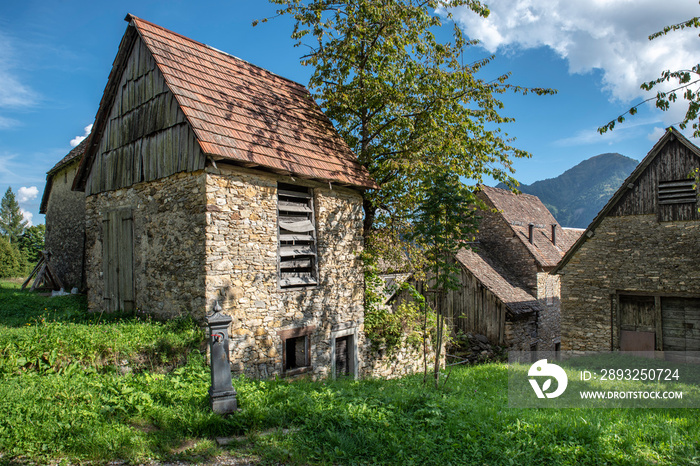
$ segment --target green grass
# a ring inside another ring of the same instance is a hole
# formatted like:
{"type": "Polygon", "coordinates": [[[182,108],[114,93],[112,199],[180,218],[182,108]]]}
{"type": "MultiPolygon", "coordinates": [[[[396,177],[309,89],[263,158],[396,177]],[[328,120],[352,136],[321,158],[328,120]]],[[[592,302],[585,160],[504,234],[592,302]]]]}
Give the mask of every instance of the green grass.
{"type": "Polygon", "coordinates": [[[695,409],[662,410],[514,409],[507,408],[507,366],[501,363],[455,369],[443,391],[422,386],[422,375],[395,380],[285,381],[255,381],[244,378],[233,379],[242,411],[226,418],[210,413],[208,402],[209,373],[199,349],[202,333],[191,321],[164,324],[134,317],[87,315],[81,297],[43,298],[13,290],[0,283],[0,392],[0,463],[12,461],[95,463],[122,460],[134,463],[173,460],[203,461],[217,455],[247,456],[268,463],[327,464],[484,464],[507,465],[700,464],[700,417],[695,409]],[[236,437],[229,447],[218,447],[215,437],[236,437]]]}

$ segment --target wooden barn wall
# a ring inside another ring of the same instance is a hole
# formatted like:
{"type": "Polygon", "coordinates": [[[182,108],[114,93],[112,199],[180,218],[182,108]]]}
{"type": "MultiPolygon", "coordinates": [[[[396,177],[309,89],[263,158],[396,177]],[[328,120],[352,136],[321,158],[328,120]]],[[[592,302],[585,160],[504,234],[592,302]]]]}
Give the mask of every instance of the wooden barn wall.
{"type": "Polygon", "coordinates": [[[446,319],[453,332],[459,330],[465,333],[474,333],[483,335],[493,342],[501,345],[505,345],[505,307],[501,301],[497,299],[495,295],[486,288],[471,274],[462,269],[460,280],[462,285],[459,290],[451,290],[446,294],[444,307],[446,319]]]}
{"type": "Polygon", "coordinates": [[[634,184],[634,187],[627,192],[610,212],[610,216],[619,216],[657,214],[659,221],[683,221],[700,219],[697,204],[681,204],[657,205],[659,182],[681,180],[687,179],[692,170],[700,166],[700,159],[676,139],[668,143],[644,171],[634,184]]]}
{"type": "Polygon", "coordinates": [[[86,186],[86,195],[124,188],[140,182],[163,178],[180,172],[204,169],[205,159],[190,127],[172,92],[168,89],[163,76],[143,41],[139,38],[135,42],[121,78],[98,150],[86,186]]]}

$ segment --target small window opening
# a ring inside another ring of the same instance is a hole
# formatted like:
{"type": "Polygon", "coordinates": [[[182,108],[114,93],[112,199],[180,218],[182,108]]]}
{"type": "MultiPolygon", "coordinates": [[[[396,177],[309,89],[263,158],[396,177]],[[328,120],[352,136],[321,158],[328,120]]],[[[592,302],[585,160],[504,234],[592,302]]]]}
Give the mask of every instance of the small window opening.
{"type": "Polygon", "coordinates": [[[317,261],[316,238],[313,197],[309,188],[287,184],[278,183],[278,266],[280,287],[284,288],[317,285],[317,261]]]}
{"type": "Polygon", "coordinates": [[[317,326],[308,326],[277,331],[277,333],[282,341],[282,367],[285,375],[297,375],[312,370],[310,352],[310,338],[317,326]]]}
{"type": "Polygon", "coordinates": [[[307,335],[294,338],[288,338],[285,342],[285,358],[284,365],[285,371],[301,368],[309,365],[308,350],[307,346],[308,340],[307,335]]]}

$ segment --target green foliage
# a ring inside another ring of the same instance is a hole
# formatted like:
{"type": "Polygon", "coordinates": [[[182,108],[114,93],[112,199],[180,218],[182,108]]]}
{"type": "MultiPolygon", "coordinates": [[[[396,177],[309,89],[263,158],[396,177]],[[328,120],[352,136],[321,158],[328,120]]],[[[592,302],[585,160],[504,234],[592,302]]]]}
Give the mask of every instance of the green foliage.
{"type": "Polygon", "coordinates": [[[19,277],[24,273],[26,261],[21,253],[12,245],[4,237],[0,236],[0,278],[4,278],[19,277]]]}
{"type": "Polygon", "coordinates": [[[211,378],[203,356],[194,348],[202,339],[201,331],[188,321],[162,324],[118,315],[108,320],[86,313],[84,297],[44,298],[0,283],[0,335],[10,330],[33,355],[52,346],[38,340],[34,350],[29,341],[41,339],[43,334],[58,348],[54,356],[50,350],[42,370],[30,366],[0,374],[0,463],[79,464],[122,462],[133,464],[173,462],[205,462],[216,456],[234,457],[239,463],[302,464],[352,464],[597,465],[695,464],[700,456],[700,417],[695,409],[619,410],[569,409],[516,409],[508,407],[508,370],[505,363],[456,368],[446,389],[426,391],[420,375],[391,380],[334,381],[282,380],[256,381],[241,377],[233,380],[241,412],[225,417],[211,413],[207,394],[211,378]],[[106,349],[97,339],[106,339],[121,352],[118,358],[134,361],[158,334],[165,335],[175,349],[169,364],[123,373],[107,357],[102,364],[84,364],[99,359],[106,349]],[[63,344],[63,339],[88,338],[75,328],[81,326],[98,334],[96,340],[63,344]],[[237,437],[227,449],[215,446],[214,437],[237,437]],[[28,320],[20,321],[23,308],[28,320]]]}
{"type": "Polygon", "coordinates": [[[374,227],[393,225],[400,228],[424,194],[419,183],[435,166],[478,183],[488,176],[511,185],[516,182],[512,177],[511,158],[529,156],[526,152],[511,147],[507,136],[498,126],[513,120],[498,114],[503,106],[496,96],[507,91],[549,94],[556,91],[538,88],[528,89],[508,84],[508,74],[489,81],[478,78],[477,74],[493,57],[464,60],[464,55],[475,41],[467,41],[454,23],[450,41],[439,41],[435,34],[442,29],[444,19],[434,12],[439,8],[445,13],[448,22],[452,22],[449,8],[464,5],[485,18],[489,10],[477,0],[431,1],[409,0],[358,0],[338,1],[316,0],[270,0],[281,6],[277,13],[292,16],[296,22],[292,35],[308,51],[301,62],[315,69],[308,86],[347,143],[382,189],[366,191],[364,237],[368,238],[374,227]]]}
{"type": "Polygon", "coordinates": [[[28,222],[23,217],[19,204],[16,199],[11,187],[8,188],[0,203],[0,232],[10,243],[14,245],[23,233],[28,222]]]}
{"type": "Polygon", "coordinates": [[[45,227],[44,223],[39,225],[33,226],[26,228],[23,234],[18,238],[18,247],[20,251],[26,257],[29,262],[36,263],[39,259],[39,252],[43,250],[45,246],[45,227]]]}
{"type": "Polygon", "coordinates": [[[439,381],[441,350],[443,345],[445,322],[443,308],[446,292],[460,288],[461,267],[455,261],[456,253],[473,241],[477,223],[474,206],[478,202],[471,190],[467,189],[456,174],[441,170],[437,164],[430,175],[423,179],[425,196],[418,204],[418,208],[413,215],[413,229],[409,237],[418,244],[431,272],[427,282],[433,290],[437,316],[436,336],[433,342],[435,355],[433,375],[437,389],[439,381]]]}
{"type": "Polygon", "coordinates": [[[419,251],[426,257],[428,267],[432,272],[430,279],[431,286],[440,293],[460,288],[459,277],[460,269],[454,260],[455,254],[473,239],[478,224],[474,209],[478,202],[473,192],[464,185],[456,174],[444,171],[435,170],[423,180],[425,197],[419,201],[418,206],[412,216],[413,229],[410,234],[410,240],[420,245],[419,251]]]}
{"type": "MultiPolygon", "coordinates": [[[[692,121],[693,137],[700,137],[700,125],[698,119],[700,108],[700,93],[697,88],[700,83],[700,64],[691,64],[691,68],[672,71],[664,70],[659,78],[641,84],[640,88],[646,91],[651,91],[655,88],[662,86],[666,83],[675,82],[677,86],[668,91],[658,91],[656,95],[632,107],[626,112],[597,130],[601,134],[614,129],[617,123],[623,123],[627,114],[632,116],[636,114],[640,105],[655,100],[655,106],[663,111],[669,110],[670,106],[678,100],[679,96],[686,101],[688,106],[683,120],[678,126],[684,130],[692,121]]],[[[653,40],[666,35],[671,32],[691,28],[700,28],[700,17],[694,17],[678,24],[666,26],[661,30],[650,35],[648,40],[653,40]]]]}
{"type": "Polygon", "coordinates": [[[402,342],[410,346],[417,347],[422,341],[423,334],[432,335],[435,329],[435,314],[428,308],[428,320],[429,324],[424,331],[423,326],[423,311],[425,307],[425,298],[407,283],[400,284],[400,289],[409,291],[412,301],[402,303],[393,311],[390,306],[384,304],[385,298],[384,291],[400,291],[398,290],[385,290],[383,281],[378,274],[375,255],[363,253],[365,282],[365,314],[364,327],[366,335],[376,347],[383,347],[389,355],[398,350],[402,342]]]}

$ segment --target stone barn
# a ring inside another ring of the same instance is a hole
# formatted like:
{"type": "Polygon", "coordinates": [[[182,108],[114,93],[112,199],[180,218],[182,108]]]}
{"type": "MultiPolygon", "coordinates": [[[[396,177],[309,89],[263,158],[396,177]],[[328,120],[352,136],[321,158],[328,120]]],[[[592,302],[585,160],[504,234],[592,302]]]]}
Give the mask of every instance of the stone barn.
{"type": "Polygon", "coordinates": [[[697,255],[700,250],[700,218],[697,186],[689,174],[700,167],[700,150],[674,128],[670,127],[595,218],[582,236],[563,258],[555,271],[561,278],[562,296],[562,349],[588,351],[615,350],[637,350],[700,351],[700,262],[697,255]]]}
{"type": "Polygon", "coordinates": [[[452,317],[452,327],[470,333],[483,335],[488,338],[489,342],[515,350],[530,351],[538,344],[537,318],[545,314],[546,308],[531,294],[527,291],[525,286],[502,265],[493,258],[477,243],[470,248],[464,248],[456,256],[457,262],[461,267],[461,283],[464,287],[456,293],[451,293],[452,297],[462,301],[450,303],[455,310],[459,310],[457,315],[452,317]]]}
{"type": "Polygon", "coordinates": [[[85,206],[85,195],[81,192],[76,192],[71,189],[88,141],[84,140],[72,150],[47,173],[46,184],[40,206],[40,213],[45,214],[46,231],[45,236],[45,250],[50,253],[50,264],[67,291],[76,288],[83,290],[85,286],[84,273],[85,206]]]}
{"type": "Polygon", "coordinates": [[[481,218],[476,236],[478,242],[458,253],[456,258],[461,267],[461,289],[449,292],[445,308],[453,329],[487,336],[492,343],[514,349],[528,351],[532,350],[549,351],[558,349],[559,340],[560,285],[559,277],[549,274],[582,232],[561,227],[546,207],[535,195],[517,194],[503,189],[481,186],[477,195],[488,208],[477,213],[481,218]]]}
{"type": "MultiPolygon", "coordinates": [[[[304,87],[237,58],[131,15],[114,62],[74,186],[86,192],[86,269],[90,310],[138,309],[164,318],[191,314],[200,320],[218,302],[232,319],[232,370],[254,377],[285,376],[390,375],[370,359],[370,343],[364,336],[364,279],[360,254],[362,250],[363,190],[377,187],[304,87]]],[[[390,368],[391,375],[413,370],[407,366],[390,368]]]]}

